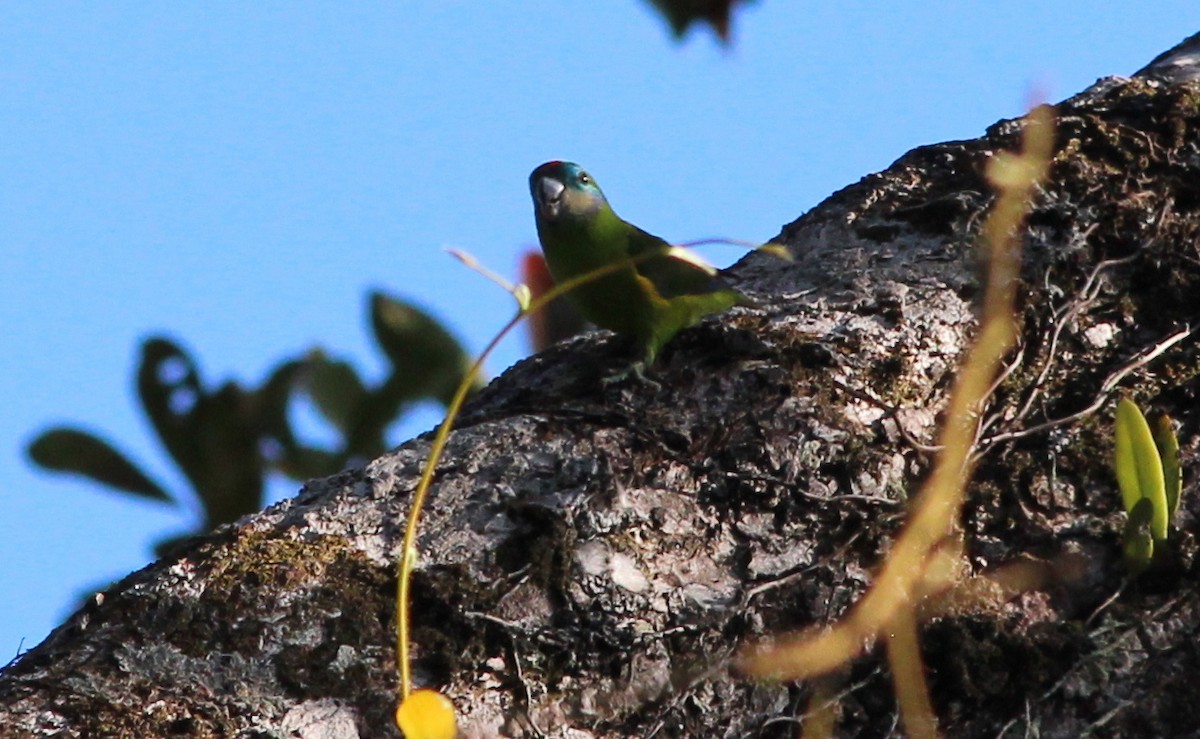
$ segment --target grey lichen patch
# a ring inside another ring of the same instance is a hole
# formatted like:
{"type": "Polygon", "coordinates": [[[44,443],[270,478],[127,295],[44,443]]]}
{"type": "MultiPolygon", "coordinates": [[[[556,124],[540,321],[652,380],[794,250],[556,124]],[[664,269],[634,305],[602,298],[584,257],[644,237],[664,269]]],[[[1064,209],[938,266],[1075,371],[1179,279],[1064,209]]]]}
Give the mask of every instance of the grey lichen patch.
{"type": "Polygon", "coordinates": [[[321,699],[303,702],[291,708],[280,722],[279,728],[288,735],[304,739],[358,739],[362,735],[358,729],[358,713],[350,707],[336,700],[328,699],[321,699]]]}
{"type": "Polygon", "coordinates": [[[146,689],[176,684],[191,690],[203,690],[216,697],[234,712],[247,712],[257,715],[274,715],[285,705],[279,694],[279,685],[270,662],[264,659],[248,659],[236,653],[210,652],[200,657],[191,657],[172,647],[161,643],[152,643],[144,647],[133,644],[123,645],[114,653],[119,669],[143,682],[146,689]]]}

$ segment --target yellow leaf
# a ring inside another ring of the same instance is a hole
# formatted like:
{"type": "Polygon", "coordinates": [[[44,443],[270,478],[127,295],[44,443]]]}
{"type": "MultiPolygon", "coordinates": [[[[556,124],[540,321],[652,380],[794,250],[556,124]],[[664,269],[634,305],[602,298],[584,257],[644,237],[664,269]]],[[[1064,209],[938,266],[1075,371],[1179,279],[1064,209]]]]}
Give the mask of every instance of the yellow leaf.
{"type": "Polygon", "coordinates": [[[699,268],[709,275],[716,275],[718,271],[698,254],[684,247],[672,245],[666,251],[667,256],[690,264],[699,268]]]}
{"type": "Polygon", "coordinates": [[[531,289],[526,284],[522,283],[515,286],[512,293],[518,304],[519,308],[522,312],[528,311],[533,297],[531,289]]]}
{"type": "Polygon", "coordinates": [[[432,689],[421,689],[412,692],[397,708],[395,716],[396,724],[407,739],[454,739],[457,734],[456,717],[453,704],[447,697],[432,689]]]}
{"type": "Polygon", "coordinates": [[[769,242],[757,247],[757,251],[766,253],[789,262],[794,261],[794,258],[789,249],[785,245],[773,242],[769,242]]]}

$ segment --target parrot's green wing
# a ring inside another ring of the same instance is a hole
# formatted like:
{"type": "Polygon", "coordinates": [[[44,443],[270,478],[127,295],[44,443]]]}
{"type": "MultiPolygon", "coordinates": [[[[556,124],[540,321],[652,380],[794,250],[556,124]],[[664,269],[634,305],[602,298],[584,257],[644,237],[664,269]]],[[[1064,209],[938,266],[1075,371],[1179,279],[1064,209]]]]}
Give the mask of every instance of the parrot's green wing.
{"type": "Polygon", "coordinates": [[[673,247],[662,239],[629,224],[630,234],[628,238],[628,251],[630,258],[636,260],[635,269],[640,276],[650,281],[661,297],[669,299],[686,295],[702,295],[731,289],[720,277],[716,269],[705,263],[690,252],[680,247],[673,247]]]}

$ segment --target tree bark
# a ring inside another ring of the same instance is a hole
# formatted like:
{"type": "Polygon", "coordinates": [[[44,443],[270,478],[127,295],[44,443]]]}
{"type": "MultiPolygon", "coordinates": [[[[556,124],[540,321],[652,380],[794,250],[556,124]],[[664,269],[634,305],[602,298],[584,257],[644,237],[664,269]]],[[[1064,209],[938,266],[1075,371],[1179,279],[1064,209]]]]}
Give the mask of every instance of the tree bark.
{"type": "MultiPolygon", "coordinates": [[[[811,685],[751,683],[730,667],[738,648],[763,636],[834,621],[867,589],[931,463],[939,410],[976,325],[979,227],[993,196],[981,173],[991,156],[1019,145],[1019,121],[1001,121],[979,139],[922,147],[838,193],[781,231],[794,263],[755,253],[736,265],[729,277],[762,307],[733,309],[677,336],[646,382],[600,383],[631,358],[627,344],[604,333],[580,337],[522,362],[475,397],[452,435],[424,516],[413,598],[415,677],[454,699],[464,737],[796,737],[811,685]]],[[[1057,106],[1057,151],[1025,229],[1018,348],[985,411],[961,525],[971,575],[1018,561],[1077,562],[1046,588],[943,613],[921,623],[921,645],[941,730],[948,736],[1176,736],[1200,734],[1200,705],[1189,687],[1200,667],[1200,576],[1196,559],[1200,289],[1200,37],[1193,37],[1132,79],[1109,78],[1057,106]],[[1130,578],[1121,565],[1123,513],[1111,466],[1113,402],[1121,393],[1175,419],[1181,442],[1186,488],[1171,540],[1149,572],[1130,578]]],[[[114,585],[0,674],[0,724],[3,736],[395,737],[395,562],[408,504],[431,440],[425,435],[359,469],[307,484],[296,497],[212,534],[114,585]]],[[[875,645],[842,674],[838,735],[887,737],[900,731],[882,647],[875,645]]]]}

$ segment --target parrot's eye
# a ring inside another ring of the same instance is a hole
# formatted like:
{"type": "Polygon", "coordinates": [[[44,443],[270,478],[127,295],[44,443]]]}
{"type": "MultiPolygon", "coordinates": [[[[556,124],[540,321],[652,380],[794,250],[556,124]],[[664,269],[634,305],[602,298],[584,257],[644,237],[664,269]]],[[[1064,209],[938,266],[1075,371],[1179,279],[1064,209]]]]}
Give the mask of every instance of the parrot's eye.
{"type": "Polygon", "coordinates": [[[590,176],[585,172],[579,173],[578,179],[579,183],[584,185],[588,184],[592,181],[590,176]]]}

